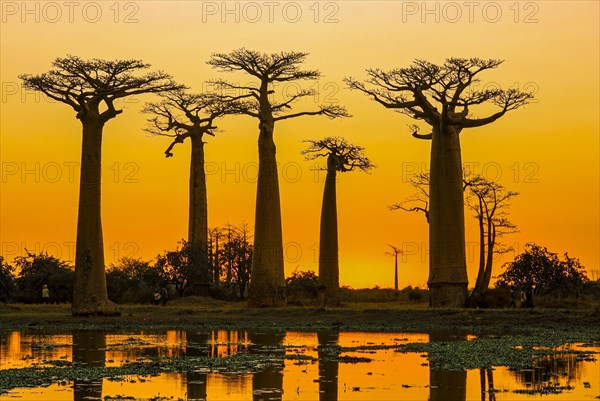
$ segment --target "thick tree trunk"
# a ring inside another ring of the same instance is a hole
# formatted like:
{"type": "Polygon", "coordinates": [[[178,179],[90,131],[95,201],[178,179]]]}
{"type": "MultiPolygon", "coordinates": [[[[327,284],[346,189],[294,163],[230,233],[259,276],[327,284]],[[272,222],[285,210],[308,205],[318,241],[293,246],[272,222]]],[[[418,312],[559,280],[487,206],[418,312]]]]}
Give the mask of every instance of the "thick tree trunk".
{"type": "Polygon", "coordinates": [[[191,136],[191,145],[192,147],[190,169],[189,186],[189,209],[188,242],[192,247],[194,258],[194,271],[188,292],[191,294],[205,296],[209,294],[209,283],[210,277],[209,273],[208,252],[208,217],[207,194],[204,153],[204,144],[202,136],[196,134],[191,136]]]}
{"type": "Polygon", "coordinates": [[[271,118],[259,124],[260,131],[258,143],[259,153],[259,166],[257,188],[255,223],[255,235],[254,250],[252,260],[252,272],[249,290],[249,306],[254,307],[282,306],[286,305],[282,230],[278,176],[276,158],[276,147],[273,140],[274,122],[271,118]]]}
{"type": "Polygon", "coordinates": [[[96,119],[88,119],[82,121],[83,129],[78,219],[77,230],[74,289],[72,311],[73,315],[91,315],[95,314],[108,315],[113,315],[118,313],[116,305],[108,300],[104,260],[103,241],[101,219],[101,156],[103,123],[96,119]]]}
{"type": "Polygon", "coordinates": [[[337,215],[336,190],[336,173],[335,164],[330,155],[328,161],[328,168],[323,196],[320,226],[319,272],[318,279],[320,287],[324,288],[325,305],[337,306],[340,302],[339,283],[338,238],[337,215]]]}
{"type": "Polygon", "coordinates": [[[467,286],[468,282],[466,266],[464,218],[464,209],[461,154],[458,130],[450,127],[442,131],[434,127],[432,140],[430,178],[430,219],[429,232],[430,252],[430,269],[428,283],[430,294],[430,307],[464,307],[467,299],[467,286]]]}

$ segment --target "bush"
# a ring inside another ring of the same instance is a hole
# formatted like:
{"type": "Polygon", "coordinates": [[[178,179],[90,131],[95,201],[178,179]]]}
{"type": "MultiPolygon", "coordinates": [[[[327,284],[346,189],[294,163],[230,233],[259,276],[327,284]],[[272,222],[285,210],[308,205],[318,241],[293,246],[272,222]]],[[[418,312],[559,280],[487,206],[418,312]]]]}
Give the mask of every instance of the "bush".
{"type": "Polygon", "coordinates": [[[14,262],[19,273],[16,283],[18,291],[17,300],[26,303],[34,303],[41,302],[41,294],[43,285],[47,285],[50,292],[50,302],[59,303],[72,302],[74,273],[73,267],[69,263],[48,255],[36,255],[30,254],[25,257],[17,257],[14,262]]]}
{"type": "Polygon", "coordinates": [[[12,301],[16,295],[15,279],[14,272],[14,267],[5,262],[3,257],[0,255],[0,302],[4,302],[4,303],[12,301]]]}
{"type": "Polygon", "coordinates": [[[558,255],[549,251],[544,247],[529,243],[526,247],[524,252],[517,256],[514,261],[504,264],[505,271],[499,275],[496,287],[512,286],[523,289],[533,289],[536,296],[543,295],[550,295],[558,297],[578,296],[583,285],[589,280],[583,267],[578,259],[569,257],[568,253],[564,255],[564,260],[559,259],[558,255]]]}
{"type": "Polygon", "coordinates": [[[158,270],[151,266],[150,262],[139,259],[127,258],[122,258],[117,265],[110,265],[107,272],[107,284],[109,299],[117,303],[150,303],[153,299],[153,293],[161,286],[161,278],[158,270]]]}
{"type": "Polygon", "coordinates": [[[286,278],[286,284],[287,300],[288,304],[297,305],[304,305],[316,302],[318,291],[318,277],[314,271],[294,271],[290,277],[286,278]]]}
{"type": "Polygon", "coordinates": [[[341,293],[342,301],[349,302],[412,302],[417,303],[426,301],[428,298],[428,291],[417,287],[408,286],[397,292],[390,288],[380,288],[376,286],[372,288],[354,289],[347,287],[341,287],[341,293]]]}

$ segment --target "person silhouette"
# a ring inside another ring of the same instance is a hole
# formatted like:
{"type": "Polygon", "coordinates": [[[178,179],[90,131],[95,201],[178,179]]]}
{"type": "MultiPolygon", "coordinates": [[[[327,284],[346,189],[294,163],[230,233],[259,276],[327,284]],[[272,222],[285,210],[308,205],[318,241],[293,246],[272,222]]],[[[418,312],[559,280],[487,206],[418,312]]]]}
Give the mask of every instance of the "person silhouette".
{"type": "Polygon", "coordinates": [[[50,300],[50,293],[48,288],[47,285],[43,285],[42,292],[42,303],[45,304],[49,304],[50,300]]]}

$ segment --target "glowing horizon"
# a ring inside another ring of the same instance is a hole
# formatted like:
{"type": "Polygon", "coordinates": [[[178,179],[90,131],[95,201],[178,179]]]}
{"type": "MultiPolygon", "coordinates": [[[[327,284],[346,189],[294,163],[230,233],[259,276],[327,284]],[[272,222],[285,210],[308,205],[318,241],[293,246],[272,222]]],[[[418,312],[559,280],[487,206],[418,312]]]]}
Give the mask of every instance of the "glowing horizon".
{"type": "MultiPolygon", "coordinates": [[[[504,239],[521,251],[527,242],[535,242],[558,254],[580,258],[590,277],[600,267],[599,242],[599,49],[598,2],[540,2],[536,12],[520,3],[519,13],[502,4],[503,17],[496,22],[475,12],[471,23],[466,16],[455,23],[442,2],[437,23],[434,15],[406,7],[414,2],[320,2],[319,15],[302,2],[303,17],[290,23],[292,15],[274,14],[274,22],[263,19],[253,23],[246,3],[239,5],[239,23],[230,15],[207,7],[215,2],[172,2],[135,2],[137,9],[109,9],[110,4],[101,5],[103,14],[95,23],[75,12],[71,24],[64,9],[62,21],[50,22],[52,10],[39,6],[39,22],[19,8],[16,13],[3,2],[1,56],[2,104],[0,131],[2,167],[0,254],[10,259],[30,251],[44,251],[66,260],[74,261],[81,137],[81,127],[70,108],[21,89],[17,74],[46,72],[55,58],[71,54],[86,58],[139,58],[198,91],[207,88],[202,82],[216,77],[235,80],[235,74],[220,74],[205,64],[212,52],[226,52],[242,47],[267,52],[287,50],[309,51],[306,67],[319,69],[324,76],[317,84],[307,81],[305,86],[321,89],[319,101],[305,103],[306,109],[324,101],[340,101],[354,117],[337,120],[317,117],[279,122],[274,130],[278,153],[287,277],[294,269],[318,271],[316,255],[324,174],[315,173],[301,155],[302,140],[342,135],[362,147],[378,167],[371,173],[340,174],[338,185],[338,208],[341,284],[356,287],[393,286],[393,258],[385,255],[388,243],[400,246],[407,252],[400,256],[400,286],[425,286],[427,279],[427,225],[422,215],[387,210],[387,206],[409,197],[413,188],[405,181],[408,175],[428,168],[430,143],[412,138],[407,125],[414,123],[407,117],[387,110],[361,94],[344,88],[343,77],[365,78],[365,68],[378,67],[384,69],[408,66],[415,57],[441,64],[447,57],[505,58],[502,66],[481,76],[481,82],[535,89],[537,102],[508,114],[490,126],[463,131],[462,138],[463,161],[479,172],[520,193],[512,202],[510,217],[521,231],[504,239]],[[125,23],[127,15],[138,23],[125,23]],[[85,39],[71,32],[85,32],[85,39]]],[[[103,136],[103,224],[106,264],[116,263],[118,257],[129,256],[151,259],[187,236],[189,144],[176,146],[173,158],[166,159],[163,153],[171,140],[144,134],[146,116],[138,112],[150,96],[125,100],[123,114],[107,123],[103,136]]],[[[209,226],[246,223],[253,227],[256,190],[257,122],[247,117],[228,117],[217,122],[221,131],[206,142],[209,226]]],[[[476,221],[466,212],[469,279],[473,282],[478,264],[476,221]]],[[[494,275],[499,274],[501,262],[512,259],[512,252],[495,264],[494,275]]]]}

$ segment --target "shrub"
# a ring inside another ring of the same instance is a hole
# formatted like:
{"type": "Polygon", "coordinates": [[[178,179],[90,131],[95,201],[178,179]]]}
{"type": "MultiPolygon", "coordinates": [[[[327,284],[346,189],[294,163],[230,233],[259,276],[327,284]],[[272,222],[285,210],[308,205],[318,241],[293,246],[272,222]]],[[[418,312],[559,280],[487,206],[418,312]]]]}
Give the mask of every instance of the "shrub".
{"type": "Polygon", "coordinates": [[[314,271],[294,271],[290,277],[286,278],[287,301],[289,304],[304,305],[308,303],[313,303],[316,301],[318,292],[318,277],[314,271]]]}
{"type": "Polygon", "coordinates": [[[14,267],[4,261],[4,257],[0,256],[0,302],[8,302],[13,300],[16,294],[15,280],[14,271],[14,267]]]}
{"type": "Polygon", "coordinates": [[[150,262],[139,259],[127,258],[122,258],[117,265],[111,264],[107,271],[107,286],[109,299],[117,303],[150,303],[153,299],[153,294],[160,286],[161,282],[161,278],[158,270],[151,266],[150,262]]]}
{"type": "Polygon", "coordinates": [[[22,257],[16,257],[14,263],[19,273],[16,282],[18,293],[17,298],[20,302],[31,303],[41,302],[41,293],[43,285],[47,285],[50,292],[50,302],[62,303],[72,301],[74,273],[73,267],[69,263],[48,255],[39,255],[29,254],[28,256],[22,257]]]}

